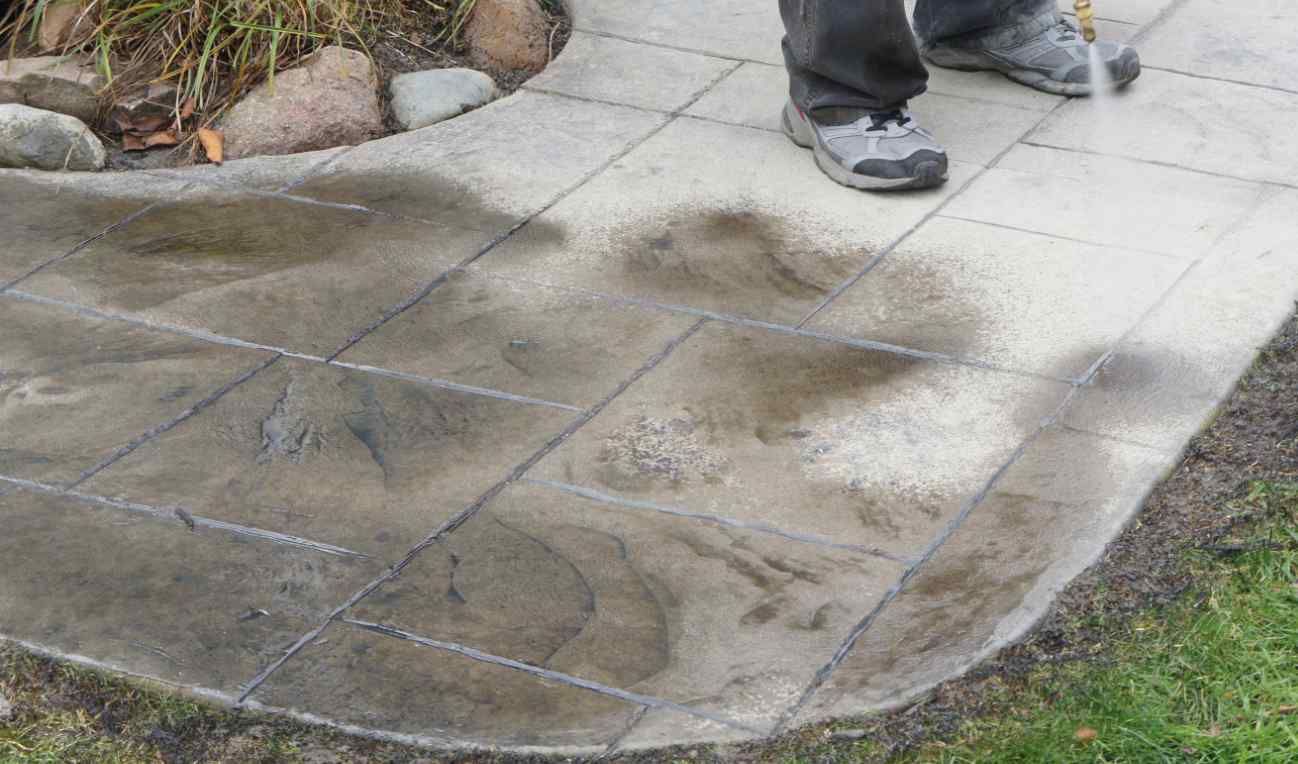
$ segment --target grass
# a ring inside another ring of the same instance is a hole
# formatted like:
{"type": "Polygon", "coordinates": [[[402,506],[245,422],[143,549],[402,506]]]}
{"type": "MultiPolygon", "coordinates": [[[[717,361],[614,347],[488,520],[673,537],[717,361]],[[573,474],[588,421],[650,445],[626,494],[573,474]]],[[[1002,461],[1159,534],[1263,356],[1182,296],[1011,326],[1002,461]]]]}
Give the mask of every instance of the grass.
{"type": "Polygon", "coordinates": [[[1232,510],[1266,516],[1249,538],[1218,547],[1219,552],[1195,554],[1189,562],[1201,584],[1173,605],[1116,629],[1102,659],[1039,669],[1021,688],[999,690],[999,717],[969,721],[957,741],[933,743],[901,759],[907,762],[973,763],[1158,762],[1254,762],[1269,764],[1298,761],[1298,516],[1298,483],[1256,482],[1232,510]],[[1089,743],[1077,738],[1083,729],[1095,732],[1089,743]]]}

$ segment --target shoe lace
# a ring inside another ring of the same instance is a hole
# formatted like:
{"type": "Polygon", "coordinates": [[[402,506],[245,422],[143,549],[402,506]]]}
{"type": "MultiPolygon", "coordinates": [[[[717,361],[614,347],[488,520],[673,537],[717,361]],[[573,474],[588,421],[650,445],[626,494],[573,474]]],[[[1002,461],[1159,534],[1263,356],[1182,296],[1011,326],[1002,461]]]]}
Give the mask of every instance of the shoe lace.
{"type": "Polygon", "coordinates": [[[888,123],[895,123],[899,126],[903,127],[907,125],[912,121],[911,117],[898,109],[886,111],[870,113],[868,116],[871,122],[870,126],[864,129],[867,132],[886,132],[888,128],[888,123]]]}
{"type": "Polygon", "coordinates": [[[1071,41],[1076,39],[1081,32],[1076,25],[1070,20],[1065,18],[1060,20],[1056,25],[1054,29],[1059,33],[1059,39],[1062,41],[1071,41]]]}

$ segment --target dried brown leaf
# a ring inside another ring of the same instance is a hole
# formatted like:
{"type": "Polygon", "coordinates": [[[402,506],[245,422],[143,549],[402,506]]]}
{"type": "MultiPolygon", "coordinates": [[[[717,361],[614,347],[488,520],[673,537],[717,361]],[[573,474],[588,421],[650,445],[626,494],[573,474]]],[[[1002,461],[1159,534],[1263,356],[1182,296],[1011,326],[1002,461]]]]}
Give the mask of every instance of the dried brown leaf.
{"type": "Polygon", "coordinates": [[[173,146],[179,143],[177,136],[174,131],[169,130],[153,133],[143,138],[144,145],[148,147],[165,146],[173,146]]]}
{"type": "Polygon", "coordinates": [[[1083,726],[1077,729],[1074,735],[1075,739],[1081,743],[1088,744],[1098,738],[1098,732],[1092,728],[1083,726]]]}
{"type": "Polygon", "coordinates": [[[148,148],[142,139],[130,133],[124,133],[122,137],[122,147],[124,151],[142,151],[148,148]]]}
{"type": "Polygon", "coordinates": [[[219,165],[224,162],[224,138],[221,132],[207,128],[200,128],[197,132],[198,140],[203,147],[208,160],[214,164],[219,165]]]}

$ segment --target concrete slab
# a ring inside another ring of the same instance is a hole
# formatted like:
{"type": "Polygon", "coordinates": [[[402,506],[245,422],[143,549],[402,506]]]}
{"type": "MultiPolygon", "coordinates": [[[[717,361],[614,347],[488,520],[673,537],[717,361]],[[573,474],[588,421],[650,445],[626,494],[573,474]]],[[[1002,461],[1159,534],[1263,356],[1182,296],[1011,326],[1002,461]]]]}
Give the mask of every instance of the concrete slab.
{"type": "Polygon", "coordinates": [[[1298,117],[1298,94],[1147,69],[1140,77],[1140,87],[1128,88],[1104,103],[1075,101],[1057,111],[1030,137],[1033,142],[1066,149],[1121,156],[1249,180],[1291,183],[1298,172],[1298,135],[1287,127],[1298,117]],[[1220,114],[1267,115],[1265,119],[1221,120],[1220,114]]]}
{"type": "Polygon", "coordinates": [[[1142,59],[1149,65],[1195,74],[1278,88],[1293,92],[1295,88],[1293,73],[1298,70],[1298,53],[1292,44],[1293,32],[1298,26],[1298,6],[1281,0],[1191,0],[1182,5],[1168,21],[1154,30],[1142,46],[1142,59]]]}
{"type": "Polygon", "coordinates": [[[1120,158],[1019,144],[942,211],[942,215],[986,222],[1106,245],[1160,253],[1189,260],[1203,256],[1212,244],[1243,217],[1263,192],[1258,184],[1120,158]]]}
{"type": "Polygon", "coordinates": [[[1103,552],[1104,542],[1123,527],[1139,507],[1147,490],[1175,461],[1174,455],[1054,428],[1038,439],[998,482],[992,491],[871,625],[795,721],[799,724],[869,709],[895,708],[949,677],[956,676],[1023,634],[1047,609],[1061,585],[1090,565],[1103,552]]]}
{"type": "Polygon", "coordinates": [[[315,204],[302,204],[281,198],[199,186],[174,203],[159,208],[85,247],[76,255],[23,282],[23,290],[101,310],[327,358],[358,333],[381,319],[390,308],[411,297],[456,263],[477,253],[492,237],[480,231],[419,223],[315,204]]]}
{"type": "Polygon", "coordinates": [[[197,416],[147,444],[82,486],[86,491],[155,506],[183,506],[192,514],[311,539],[393,562],[533,455],[575,418],[574,412],[455,392],[359,372],[283,358],[197,416]]]}
{"type": "Polygon", "coordinates": [[[539,485],[516,485],[436,548],[428,550],[396,578],[351,611],[359,620],[384,623],[439,640],[471,645],[486,652],[635,693],[688,705],[759,730],[769,729],[831,655],[862,612],[871,610],[901,573],[900,564],[852,551],[597,501],[539,485]]]}
{"type": "Polygon", "coordinates": [[[534,281],[773,322],[796,323],[846,280],[859,272],[871,255],[913,226],[967,179],[974,168],[956,162],[950,184],[932,192],[889,196],[865,195],[826,182],[809,153],[770,132],[680,119],[534,221],[543,226],[525,228],[476,264],[484,270],[534,281]]]}
{"type": "Polygon", "coordinates": [[[775,3],[753,3],[748,0],[712,0],[704,5],[678,0],[571,0],[568,4],[576,30],[600,33],[695,51],[726,58],[753,60],[774,64],[783,63],[779,44],[785,32],[775,3]]]}
{"type": "Polygon", "coordinates": [[[336,605],[382,571],[374,561],[332,555],[202,528],[192,531],[172,516],[156,517],[29,491],[15,491],[0,498],[0,553],[5,561],[0,593],[0,636],[33,643],[60,654],[82,656],[117,670],[237,696],[243,683],[275,659],[303,632],[321,622],[336,605]]]}
{"type": "Polygon", "coordinates": [[[513,669],[501,667],[396,638],[376,634],[345,624],[336,624],[266,682],[252,697],[257,701],[331,720],[347,719],[364,729],[384,730],[402,740],[440,747],[527,750],[538,749],[567,756],[600,754],[626,728],[639,706],[586,690],[537,679],[513,669]]]}
{"type": "Polygon", "coordinates": [[[91,318],[66,309],[33,303],[6,295],[0,296],[0,324],[3,328],[0,361],[0,475],[60,484],[69,483],[156,427],[178,417],[271,357],[268,353],[230,348],[114,321],[91,318]]]}
{"type": "MultiPolygon", "coordinates": [[[[1042,119],[1042,114],[1037,111],[964,97],[931,93],[912,100],[911,111],[918,123],[935,134],[952,159],[975,164],[988,164],[1042,119]]],[[[728,123],[779,131],[781,110],[788,97],[787,77],[784,68],[754,63],[746,63],[711,90],[685,113],[691,115],[728,123]]]]}
{"type": "Polygon", "coordinates": [[[1167,290],[1186,269],[1187,263],[1171,258],[1102,247],[966,221],[936,218],[928,222],[806,326],[809,330],[960,356],[999,367],[1066,379],[1081,378],[1167,290]]]}
{"type": "Polygon", "coordinates": [[[350,151],[353,147],[338,147],[297,154],[273,156],[263,156],[227,161],[220,165],[206,164],[180,168],[167,168],[147,171],[147,175],[189,182],[197,182],[236,188],[251,188],[268,191],[275,191],[296,185],[323,168],[340,156],[350,151]]]}
{"type": "Polygon", "coordinates": [[[694,512],[719,515],[908,557],[919,552],[1067,393],[1066,384],[920,360],[785,334],[714,323],[701,331],[540,464],[534,471],[538,477],[587,487],[621,497],[694,512]]]}
{"type": "Polygon", "coordinates": [[[460,271],[414,306],[339,357],[339,362],[381,368],[585,408],[593,407],[696,320],[691,316],[630,305],[585,294],[460,271]]]}
{"type": "Polygon", "coordinates": [[[526,88],[663,111],[674,111],[683,107],[736,65],[734,61],[580,32],[574,32],[558,59],[526,84],[526,88]]]}
{"type": "MultiPolygon", "coordinates": [[[[1100,19],[1107,19],[1141,25],[1147,25],[1173,6],[1176,0],[1096,0],[1093,4],[1096,17],[1100,19]]],[[[1058,0],[1058,7],[1061,12],[1069,13],[1073,11],[1075,5],[1074,0],[1058,0]]]]}

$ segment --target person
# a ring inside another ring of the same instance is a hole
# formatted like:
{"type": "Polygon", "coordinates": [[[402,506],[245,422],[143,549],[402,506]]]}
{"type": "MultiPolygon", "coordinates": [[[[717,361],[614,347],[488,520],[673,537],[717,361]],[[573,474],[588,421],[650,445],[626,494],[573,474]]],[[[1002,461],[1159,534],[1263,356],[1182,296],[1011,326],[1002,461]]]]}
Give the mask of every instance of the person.
{"type": "MultiPolygon", "coordinates": [[[[917,0],[913,34],[901,0],[779,0],[786,33],[782,46],[790,83],[790,99],[782,114],[783,131],[798,145],[813,150],[817,165],[834,181],[853,188],[876,190],[928,188],[946,181],[947,155],[932,134],[917,125],[907,108],[908,100],[925,92],[928,74],[922,58],[937,66],[965,70],[996,70],[1023,84],[1053,94],[1079,96],[1091,94],[1090,51],[1078,28],[1057,11],[1055,0],[917,0]]],[[[1126,85],[1140,74],[1140,59],[1129,45],[1100,41],[1094,43],[1114,85],[1126,85]]]]}

